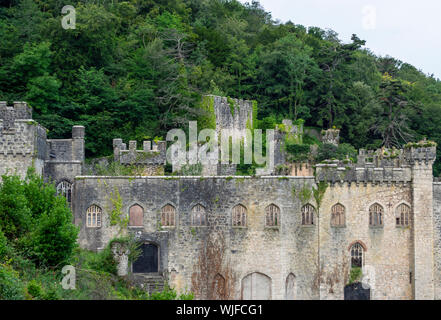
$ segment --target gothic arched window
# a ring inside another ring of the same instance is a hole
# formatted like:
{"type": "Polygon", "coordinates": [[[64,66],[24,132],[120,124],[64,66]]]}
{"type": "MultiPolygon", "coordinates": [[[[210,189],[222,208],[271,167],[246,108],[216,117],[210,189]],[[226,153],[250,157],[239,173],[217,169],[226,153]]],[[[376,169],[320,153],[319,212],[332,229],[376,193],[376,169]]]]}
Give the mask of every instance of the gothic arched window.
{"type": "Polygon", "coordinates": [[[307,205],[303,206],[301,210],[302,214],[302,225],[314,225],[314,218],[315,208],[310,204],[305,204],[307,205]]]}
{"type": "Polygon", "coordinates": [[[168,204],[162,208],[161,213],[161,225],[164,226],[175,226],[175,217],[176,211],[175,207],[169,204],[168,204]]]}
{"type": "Polygon", "coordinates": [[[334,226],[344,226],[345,224],[345,207],[339,203],[332,207],[331,214],[331,225],[334,226]]]}
{"type": "Polygon", "coordinates": [[[397,207],[396,212],[396,225],[399,226],[404,227],[409,226],[410,222],[410,217],[411,209],[408,205],[404,204],[401,204],[397,207]]]}
{"type": "Polygon", "coordinates": [[[383,226],[383,213],[384,211],[382,206],[377,203],[374,203],[369,209],[369,222],[370,226],[383,226]]]}
{"type": "Polygon", "coordinates": [[[363,265],[363,257],[364,249],[362,245],[358,242],[357,242],[351,246],[351,267],[360,267],[360,269],[363,265]]]}
{"type": "Polygon", "coordinates": [[[242,205],[239,204],[234,207],[232,211],[232,225],[235,227],[246,227],[247,221],[247,216],[246,218],[247,213],[247,209],[242,205]]]}
{"type": "Polygon", "coordinates": [[[194,206],[192,210],[192,215],[191,217],[193,226],[205,226],[206,224],[206,211],[205,207],[199,204],[198,204],[194,206]]]}
{"type": "Polygon", "coordinates": [[[142,207],[138,205],[134,205],[130,207],[129,212],[129,226],[143,226],[144,222],[143,224],[144,211],[142,207]]]}
{"type": "Polygon", "coordinates": [[[279,207],[273,204],[270,204],[266,209],[266,226],[275,227],[279,226],[280,224],[280,211],[279,207]]]}
{"type": "Polygon", "coordinates": [[[92,228],[102,227],[101,226],[102,218],[102,209],[96,205],[92,205],[87,209],[86,214],[86,226],[92,228]]]}
{"type": "Polygon", "coordinates": [[[62,180],[56,187],[57,195],[60,196],[64,196],[69,204],[70,202],[71,204],[71,198],[72,184],[66,180],[62,180]]]}

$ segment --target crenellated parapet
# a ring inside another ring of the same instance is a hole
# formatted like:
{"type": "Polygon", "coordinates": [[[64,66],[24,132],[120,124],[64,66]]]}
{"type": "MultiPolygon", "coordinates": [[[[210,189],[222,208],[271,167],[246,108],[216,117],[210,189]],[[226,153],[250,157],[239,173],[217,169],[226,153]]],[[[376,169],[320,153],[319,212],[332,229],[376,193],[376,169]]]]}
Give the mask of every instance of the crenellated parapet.
{"type": "Polygon", "coordinates": [[[125,165],[166,165],[166,141],[151,142],[153,141],[143,141],[143,150],[137,150],[137,141],[129,141],[129,148],[127,149],[126,143],[123,143],[122,139],[113,139],[114,157],[114,161],[118,162],[125,165]]]}
{"type": "Polygon", "coordinates": [[[403,149],[392,149],[384,148],[374,151],[368,151],[361,149],[357,158],[358,162],[354,164],[349,160],[330,160],[316,165],[316,177],[317,181],[325,181],[332,184],[337,183],[356,183],[391,184],[406,184],[412,182],[415,174],[412,170],[416,164],[425,164],[431,166],[436,158],[436,146],[433,142],[425,141],[407,144],[403,149]]]}
{"type": "Polygon", "coordinates": [[[324,130],[322,132],[322,142],[325,143],[332,144],[336,146],[338,146],[340,138],[340,131],[341,130],[337,129],[332,128],[334,129],[330,129],[324,130]]]}
{"type": "Polygon", "coordinates": [[[343,164],[339,161],[334,163],[325,163],[316,165],[316,181],[324,181],[332,184],[339,183],[343,183],[368,184],[366,183],[380,184],[385,183],[389,185],[392,184],[406,184],[412,181],[411,166],[395,167],[376,167],[372,164],[367,164],[361,167],[353,164],[343,164]]]}
{"type": "Polygon", "coordinates": [[[0,101],[0,119],[2,122],[2,134],[15,134],[15,120],[32,120],[32,109],[28,106],[26,102],[19,102],[17,101],[13,103],[13,106],[7,106],[7,101],[0,101]]]}
{"type": "Polygon", "coordinates": [[[410,143],[405,146],[404,151],[404,158],[408,163],[413,165],[417,163],[420,164],[432,164],[436,159],[436,144],[435,142],[423,140],[417,143],[410,143]]]}

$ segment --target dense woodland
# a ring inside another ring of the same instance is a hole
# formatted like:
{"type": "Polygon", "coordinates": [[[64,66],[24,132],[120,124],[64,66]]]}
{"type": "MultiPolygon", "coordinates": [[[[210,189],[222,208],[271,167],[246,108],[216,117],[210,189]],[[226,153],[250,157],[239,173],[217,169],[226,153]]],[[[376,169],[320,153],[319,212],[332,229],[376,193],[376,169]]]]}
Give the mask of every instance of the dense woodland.
{"type": "MultiPolygon", "coordinates": [[[[89,157],[110,155],[114,137],[142,140],[148,138],[163,137],[170,128],[181,127],[200,116],[198,105],[203,94],[216,94],[258,101],[261,128],[281,122],[282,118],[304,119],[309,127],[328,128],[341,128],[342,141],[356,148],[399,147],[407,142],[428,138],[441,144],[441,130],[436,130],[441,121],[441,82],[430,75],[426,75],[413,66],[390,57],[378,57],[368,50],[369,43],[353,34],[352,43],[343,43],[334,31],[299,25],[294,22],[279,23],[255,1],[244,5],[235,0],[185,0],[69,1],[76,9],[76,29],[65,30],[61,26],[63,0],[0,0],[0,100],[27,100],[34,109],[34,117],[48,129],[50,138],[69,137],[72,124],[84,124],[87,129],[86,149],[89,157]]],[[[441,174],[441,161],[435,167],[435,175],[441,174]]]]}

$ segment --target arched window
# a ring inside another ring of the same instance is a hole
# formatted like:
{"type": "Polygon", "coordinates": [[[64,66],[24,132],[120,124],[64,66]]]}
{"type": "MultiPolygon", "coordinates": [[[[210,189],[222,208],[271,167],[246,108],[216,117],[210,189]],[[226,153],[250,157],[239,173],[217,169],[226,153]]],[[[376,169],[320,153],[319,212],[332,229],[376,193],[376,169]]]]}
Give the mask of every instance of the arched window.
{"type": "Polygon", "coordinates": [[[226,281],[224,277],[220,274],[218,272],[214,278],[212,286],[212,294],[211,300],[225,300],[226,298],[226,281]]]}
{"type": "Polygon", "coordinates": [[[206,211],[205,207],[199,204],[198,204],[194,206],[192,210],[192,222],[191,222],[193,226],[205,226],[206,224],[206,211]]]}
{"type": "Polygon", "coordinates": [[[397,207],[396,212],[396,225],[399,226],[404,227],[409,226],[410,222],[410,215],[411,209],[408,205],[404,204],[401,204],[397,207]]]}
{"type": "Polygon", "coordinates": [[[292,273],[290,273],[287,278],[286,280],[285,297],[286,300],[295,300],[295,275],[292,273]]]}
{"type": "Polygon", "coordinates": [[[69,204],[70,202],[71,204],[71,198],[72,184],[69,182],[65,180],[63,180],[58,184],[56,188],[57,194],[59,196],[64,196],[69,204]]]}
{"type": "Polygon", "coordinates": [[[168,204],[162,208],[161,217],[161,225],[164,226],[175,226],[175,215],[176,211],[174,207],[172,205],[168,204]]]}
{"type": "Polygon", "coordinates": [[[306,204],[306,205],[302,207],[301,212],[302,210],[302,225],[314,225],[314,218],[315,208],[310,204],[306,204]]]}
{"type": "Polygon", "coordinates": [[[266,226],[275,227],[279,226],[280,222],[280,211],[279,207],[273,204],[270,204],[266,209],[266,226]]]}
{"type": "Polygon", "coordinates": [[[129,226],[143,226],[143,223],[144,211],[142,207],[138,205],[134,205],[130,207],[129,212],[129,226]]]}
{"type": "Polygon", "coordinates": [[[246,227],[246,220],[247,210],[244,206],[239,204],[234,207],[232,213],[232,225],[235,227],[246,227]]]}
{"type": "Polygon", "coordinates": [[[261,273],[257,272],[250,274],[242,279],[242,300],[271,300],[271,291],[272,279],[266,275],[261,273]]]}
{"type": "Polygon", "coordinates": [[[376,203],[372,205],[369,210],[369,222],[370,226],[383,226],[383,207],[377,203],[376,203]]]}
{"type": "Polygon", "coordinates": [[[358,242],[357,242],[351,246],[351,267],[360,267],[360,269],[363,265],[363,257],[364,249],[362,245],[358,242]]]}
{"type": "Polygon", "coordinates": [[[336,227],[345,225],[345,207],[342,205],[338,203],[332,207],[331,218],[331,225],[336,227]]]}
{"type": "Polygon", "coordinates": [[[92,228],[102,227],[101,226],[102,218],[101,220],[102,213],[102,209],[96,205],[92,205],[87,209],[86,216],[86,226],[92,228]]]}

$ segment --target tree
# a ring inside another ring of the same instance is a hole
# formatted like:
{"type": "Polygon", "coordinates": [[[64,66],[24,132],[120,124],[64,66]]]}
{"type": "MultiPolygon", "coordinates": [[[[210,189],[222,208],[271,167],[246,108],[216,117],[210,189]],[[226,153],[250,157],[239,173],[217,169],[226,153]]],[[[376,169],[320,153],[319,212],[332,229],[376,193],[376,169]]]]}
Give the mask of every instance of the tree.
{"type": "Polygon", "coordinates": [[[273,47],[261,56],[261,68],[259,73],[262,91],[268,96],[266,105],[283,113],[295,120],[299,117],[305,118],[309,118],[309,109],[306,105],[305,92],[305,87],[307,82],[310,78],[318,69],[311,57],[312,49],[305,45],[292,34],[291,34],[275,42],[273,47]]]}
{"type": "Polygon", "coordinates": [[[408,107],[408,101],[405,100],[404,94],[408,88],[399,80],[394,79],[389,74],[385,74],[380,88],[379,99],[381,107],[381,113],[377,115],[377,121],[372,127],[373,132],[381,135],[383,141],[383,145],[388,148],[395,147],[401,147],[404,143],[408,142],[413,138],[413,134],[410,129],[407,109],[408,107]]]}
{"type": "Polygon", "coordinates": [[[66,261],[71,255],[76,245],[78,230],[72,222],[72,214],[65,198],[56,196],[56,191],[54,185],[45,183],[41,177],[36,174],[34,170],[30,169],[24,181],[17,176],[2,176],[2,182],[0,188],[0,228],[8,240],[22,253],[35,261],[38,265],[55,266],[66,261]]]}

